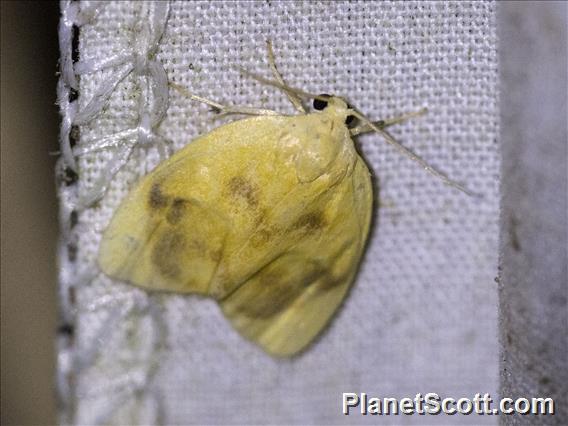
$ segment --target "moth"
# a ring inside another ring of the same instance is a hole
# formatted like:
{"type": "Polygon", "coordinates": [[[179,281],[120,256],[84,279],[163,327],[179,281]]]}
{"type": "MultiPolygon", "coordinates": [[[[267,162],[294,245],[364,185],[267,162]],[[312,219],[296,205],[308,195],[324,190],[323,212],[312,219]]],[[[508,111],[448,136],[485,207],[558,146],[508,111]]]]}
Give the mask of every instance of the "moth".
{"type": "Polygon", "coordinates": [[[103,235],[98,260],[102,271],[109,276],[151,290],[206,295],[216,300],[227,318],[240,333],[274,356],[292,356],[307,347],[328,323],[346,296],[357,272],[369,232],[373,203],[372,188],[369,169],[355,148],[352,136],[373,130],[447,183],[458,186],[414,154],[396,143],[383,128],[424,112],[413,113],[390,120],[373,123],[338,96],[314,95],[287,86],[276,68],[271,46],[268,42],[269,62],[275,81],[252,75],[256,79],[280,88],[298,111],[299,115],[287,116],[269,110],[227,106],[184,92],[192,99],[209,104],[223,113],[240,113],[254,116],[224,125],[194,140],[142,179],[120,205],[103,235]],[[302,104],[302,98],[313,98],[315,111],[307,113],[302,104]],[[355,117],[361,125],[350,128],[346,125],[355,117]]]}

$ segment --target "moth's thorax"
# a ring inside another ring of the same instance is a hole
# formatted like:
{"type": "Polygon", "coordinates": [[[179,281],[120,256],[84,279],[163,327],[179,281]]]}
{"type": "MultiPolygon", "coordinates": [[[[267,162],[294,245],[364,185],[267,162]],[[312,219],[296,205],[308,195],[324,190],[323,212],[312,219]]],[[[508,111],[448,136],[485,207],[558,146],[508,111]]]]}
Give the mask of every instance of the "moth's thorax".
{"type": "Polygon", "coordinates": [[[326,114],[337,119],[343,123],[345,123],[347,116],[351,115],[350,109],[348,105],[341,97],[332,96],[327,99],[327,105],[321,113],[326,114]]]}
{"type": "Polygon", "coordinates": [[[328,175],[334,179],[350,171],[356,158],[356,154],[349,130],[345,124],[345,118],[340,105],[336,108],[332,107],[329,111],[316,112],[290,118],[290,124],[282,134],[279,140],[283,155],[287,156],[289,160],[295,164],[298,180],[302,182],[310,182],[323,175],[328,175]]]}

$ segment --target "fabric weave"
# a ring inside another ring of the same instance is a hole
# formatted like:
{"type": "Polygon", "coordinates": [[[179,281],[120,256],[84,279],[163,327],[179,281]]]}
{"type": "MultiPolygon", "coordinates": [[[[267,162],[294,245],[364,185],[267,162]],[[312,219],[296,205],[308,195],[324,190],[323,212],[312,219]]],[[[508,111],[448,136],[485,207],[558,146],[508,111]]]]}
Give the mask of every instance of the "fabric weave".
{"type": "MultiPolygon", "coordinates": [[[[79,212],[77,225],[71,231],[77,247],[77,259],[63,267],[87,274],[90,280],[76,283],[76,340],[62,353],[70,359],[67,373],[76,376],[67,396],[76,401],[68,414],[73,423],[253,424],[396,423],[423,424],[496,423],[490,416],[377,417],[341,414],[342,392],[362,392],[381,397],[414,397],[418,392],[471,398],[479,392],[497,396],[498,362],[496,274],[498,257],[499,169],[495,4],[486,2],[265,2],[170,2],[165,32],[158,43],[156,62],[164,67],[168,80],[184,85],[196,94],[227,104],[265,107],[291,114],[294,110],[282,93],[240,75],[234,64],[270,77],[264,41],[272,39],[277,63],[287,83],[310,92],[340,94],[372,119],[382,119],[427,107],[428,115],[391,128],[393,136],[433,165],[483,197],[470,197],[443,184],[373,134],[360,136],[356,141],[372,172],[376,193],[374,221],[369,244],[359,275],[345,303],[321,338],[301,356],[288,360],[273,359],[236,333],[213,301],[199,297],[148,293],[97,273],[96,257],[101,235],[113,213],[134,183],[159,163],[161,144],[174,151],[229,119],[216,119],[206,106],[192,102],[170,89],[165,119],[151,130],[163,141],[132,142],[125,164],[109,182],[108,190],[98,203],[79,212]]],[[[156,10],[140,2],[111,2],[80,30],[80,61],[97,62],[129,52],[135,40],[150,35],[156,10]]],[[[115,86],[102,113],[80,127],[79,148],[86,149],[109,135],[139,126],[143,105],[156,105],[153,82],[136,74],[135,69],[115,86]]],[[[89,193],[116,155],[116,147],[80,156],[76,198],[89,193]]],[[[105,68],[80,77],[79,109],[84,108],[103,83],[121,71],[120,65],[105,68]]]]}

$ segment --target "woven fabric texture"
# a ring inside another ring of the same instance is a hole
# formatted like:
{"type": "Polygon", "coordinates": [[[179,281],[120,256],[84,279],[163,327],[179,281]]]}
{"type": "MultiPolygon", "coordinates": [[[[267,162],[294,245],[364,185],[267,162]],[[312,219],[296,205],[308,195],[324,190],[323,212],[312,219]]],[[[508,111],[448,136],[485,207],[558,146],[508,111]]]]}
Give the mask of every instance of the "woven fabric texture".
{"type": "Polygon", "coordinates": [[[473,416],[361,416],[356,410],[348,417],[341,413],[342,392],[364,392],[377,397],[414,397],[417,393],[436,392],[442,397],[471,397],[480,392],[497,397],[498,367],[497,287],[499,192],[499,164],[495,4],[486,2],[266,2],[170,2],[162,36],[155,40],[163,22],[161,6],[140,2],[110,2],[85,18],[80,29],[79,58],[83,68],[78,88],[79,134],[78,181],[63,190],[63,212],[78,212],[66,238],[73,243],[73,256],[63,252],[62,275],[73,290],[73,300],[63,303],[76,330],[74,340],[61,348],[60,378],[66,399],[66,421],[78,424],[109,423],[217,424],[274,423],[298,424],[351,423],[468,424],[495,423],[496,418],[473,416]],[[376,196],[370,242],[356,282],[330,327],[303,355],[287,360],[274,359],[240,336],[223,316],[215,302],[201,297],[149,293],[111,279],[97,271],[96,258],[101,236],[114,211],[136,181],[159,163],[165,150],[174,151],[229,119],[215,119],[207,106],[195,103],[171,90],[167,99],[162,98],[162,66],[168,80],[184,85],[197,94],[223,103],[264,107],[293,114],[289,101],[278,91],[240,75],[234,64],[270,77],[265,48],[266,39],[272,40],[280,71],[290,85],[310,92],[340,94],[372,119],[384,119],[427,106],[428,115],[391,128],[397,140],[482,197],[470,197],[442,183],[373,134],[358,137],[358,145],[373,174],[376,196]],[[117,134],[131,139],[126,145],[87,153],[88,148],[122,140],[117,134]],[[88,200],[94,188],[105,189],[103,198],[87,207],[76,200],[88,200]],[[104,107],[96,114],[81,112],[103,103],[104,107]],[[161,105],[168,107],[163,120],[159,121],[161,105]]]}

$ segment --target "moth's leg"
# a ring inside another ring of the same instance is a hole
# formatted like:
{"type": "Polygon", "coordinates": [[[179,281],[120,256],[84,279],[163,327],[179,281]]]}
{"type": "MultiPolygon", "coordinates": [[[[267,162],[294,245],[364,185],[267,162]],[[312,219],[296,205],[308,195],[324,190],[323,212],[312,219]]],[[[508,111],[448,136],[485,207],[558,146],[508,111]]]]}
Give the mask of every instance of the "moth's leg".
{"type": "MultiPolygon", "coordinates": [[[[392,125],[401,123],[412,118],[418,117],[423,115],[427,113],[427,108],[423,108],[417,111],[408,113],[392,118],[373,122],[373,125],[379,128],[379,129],[383,129],[392,125]]],[[[366,123],[364,123],[349,130],[352,136],[358,135],[364,133],[374,132],[376,131],[366,123]]]]}
{"type": "MultiPolygon", "coordinates": [[[[266,45],[267,43],[268,58],[269,64],[273,75],[277,82],[284,87],[288,87],[287,86],[276,66],[271,40],[267,40],[266,45]]],[[[290,92],[282,89],[296,110],[302,114],[306,114],[306,111],[299,97],[298,97],[292,92],[290,92]]]]}
{"type": "Polygon", "coordinates": [[[270,115],[274,116],[279,115],[284,115],[279,112],[267,109],[242,106],[227,106],[191,93],[184,87],[175,83],[170,82],[169,86],[173,88],[183,95],[191,99],[208,105],[212,107],[214,111],[218,112],[221,115],[235,114],[256,115],[270,115]]]}

